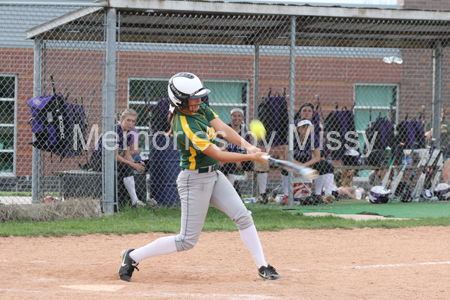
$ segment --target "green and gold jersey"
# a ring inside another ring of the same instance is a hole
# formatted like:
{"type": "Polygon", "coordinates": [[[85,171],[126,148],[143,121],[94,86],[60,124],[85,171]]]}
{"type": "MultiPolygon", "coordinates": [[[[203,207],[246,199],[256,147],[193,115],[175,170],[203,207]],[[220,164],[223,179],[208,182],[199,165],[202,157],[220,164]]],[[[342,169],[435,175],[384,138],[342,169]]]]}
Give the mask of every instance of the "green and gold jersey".
{"type": "MultiPolygon", "coordinates": [[[[440,145],[443,146],[447,147],[449,145],[450,141],[450,122],[443,120],[441,120],[441,122],[440,145]]],[[[426,132],[430,131],[431,127],[431,121],[428,121],[425,127],[425,132],[426,132]]]]}
{"type": "Polygon", "coordinates": [[[214,165],[219,162],[215,159],[202,153],[211,144],[219,145],[217,138],[217,134],[209,122],[214,119],[219,117],[213,110],[201,102],[199,111],[191,115],[188,115],[178,111],[175,116],[173,126],[173,133],[176,138],[178,149],[180,153],[180,166],[187,169],[198,169],[210,165],[214,165]]]}

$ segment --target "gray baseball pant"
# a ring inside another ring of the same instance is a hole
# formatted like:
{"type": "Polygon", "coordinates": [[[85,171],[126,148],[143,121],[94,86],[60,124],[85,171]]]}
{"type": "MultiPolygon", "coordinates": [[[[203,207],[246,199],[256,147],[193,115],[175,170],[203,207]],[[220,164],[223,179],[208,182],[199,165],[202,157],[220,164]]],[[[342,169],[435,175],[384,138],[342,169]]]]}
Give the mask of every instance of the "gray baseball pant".
{"type": "Polygon", "coordinates": [[[198,170],[185,170],[180,172],[177,181],[178,189],[180,197],[182,210],[180,234],[175,237],[176,246],[178,251],[183,251],[191,249],[195,246],[199,238],[207,213],[210,204],[227,214],[235,223],[240,231],[253,225],[253,220],[250,212],[245,206],[234,188],[221,171],[213,171],[206,173],[198,173],[198,170]]]}

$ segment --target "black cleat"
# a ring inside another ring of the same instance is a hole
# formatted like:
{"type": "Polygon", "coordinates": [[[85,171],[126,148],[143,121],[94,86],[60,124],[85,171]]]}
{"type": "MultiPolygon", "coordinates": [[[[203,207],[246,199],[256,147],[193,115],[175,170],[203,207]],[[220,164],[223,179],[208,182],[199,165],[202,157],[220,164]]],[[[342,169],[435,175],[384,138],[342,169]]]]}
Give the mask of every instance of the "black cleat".
{"type": "Polygon", "coordinates": [[[268,197],[266,193],[264,193],[262,194],[263,200],[263,204],[267,204],[269,202],[268,197]]]}
{"type": "Polygon", "coordinates": [[[271,280],[276,280],[281,278],[279,274],[276,272],[275,268],[270,265],[266,266],[268,267],[262,266],[263,267],[259,268],[258,273],[260,279],[271,280]]]}
{"type": "Polygon", "coordinates": [[[133,273],[134,269],[140,270],[137,268],[138,263],[135,262],[128,254],[135,250],[133,249],[126,249],[121,252],[121,256],[122,260],[121,265],[119,269],[119,276],[121,280],[129,282],[131,281],[131,277],[133,273]]]}
{"type": "Polygon", "coordinates": [[[269,202],[268,199],[267,194],[265,193],[261,193],[263,194],[260,194],[258,198],[257,203],[267,204],[269,202]]]}

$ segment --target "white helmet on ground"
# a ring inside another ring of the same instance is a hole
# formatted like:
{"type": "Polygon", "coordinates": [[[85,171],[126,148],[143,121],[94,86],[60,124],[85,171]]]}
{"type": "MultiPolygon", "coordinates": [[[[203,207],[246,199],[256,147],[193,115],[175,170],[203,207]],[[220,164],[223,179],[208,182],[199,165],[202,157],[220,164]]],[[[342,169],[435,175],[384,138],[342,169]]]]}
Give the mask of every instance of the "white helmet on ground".
{"type": "Polygon", "coordinates": [[[450,185],[445,183],[439,183],[436,187],[434,191],[434,195],[440,200],[450,200],[450,185]]]}
{"type": "Polygon", "coordinates": [[[199,78],[195,75],[191,73],[186,72],[182,72],[175,75],[170,78],[168,86],[168,93],[171,104],[175,107],[179,109],[188,109],[188,99],[198,99],[204,97],[210,93],[209,89],[205,88],[199,78]]]}
{"type": "Polygon", "coordinates": [[[368,201],[373,204],[386,203],[390,202],[389,201],[390,190],[385,189],[383,186],[376,186],[372,188],[371,187],[368,197],[368,201]]]}

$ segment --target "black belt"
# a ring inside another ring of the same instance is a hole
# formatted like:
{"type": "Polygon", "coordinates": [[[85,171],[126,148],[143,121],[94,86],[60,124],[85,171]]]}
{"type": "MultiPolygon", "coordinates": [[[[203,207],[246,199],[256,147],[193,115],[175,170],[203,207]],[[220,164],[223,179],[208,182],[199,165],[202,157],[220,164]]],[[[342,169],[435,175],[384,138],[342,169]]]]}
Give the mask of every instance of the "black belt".
{"type": "Polygon", "coordinates": [[[207,173],[211,172],[216,171],[219,169],[219,164],[214,164],[216,165],[212,165],[193,170],[184,168],[183,167],[181,168],[184,172],[184,170],[198,171],[198,173],[207,173]]]}

